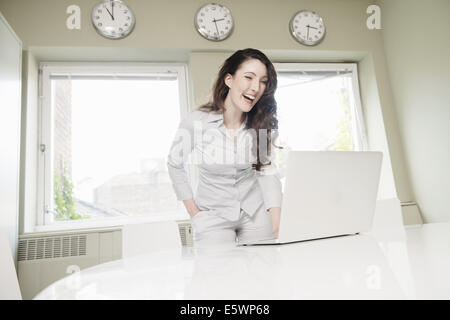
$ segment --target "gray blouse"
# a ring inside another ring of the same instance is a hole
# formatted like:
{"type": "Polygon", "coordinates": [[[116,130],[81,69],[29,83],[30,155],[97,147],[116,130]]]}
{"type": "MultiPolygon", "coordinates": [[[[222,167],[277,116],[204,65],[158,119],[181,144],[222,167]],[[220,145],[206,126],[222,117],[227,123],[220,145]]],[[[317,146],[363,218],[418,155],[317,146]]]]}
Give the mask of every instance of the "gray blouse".
{"type": "Polygon", "coordinates": [[[169,153],[167,162],[169,174],[178,200],[184,200],[193,199],[201,211],[209,211],[228,220],[238,221],[241,208],[252,217],[258,210],[281,206],[281,200],[282,196],[280,178],[277,167],[273,164],[266,166],[259,172],[252,168],[252,163],[256,163],[256,157],[252,151],[254,147],[252,136],[255,132],[244,129],[245,123],[241,126],[236,137],[232,137],[224,125],[222,113],[212,113],[197,110],[192,112],[181,121],[169,153]],[[199,178],[197,191],[194,198],[185,165],[188,161],[190,155],[190,162],[198,166],[199,178]]]}

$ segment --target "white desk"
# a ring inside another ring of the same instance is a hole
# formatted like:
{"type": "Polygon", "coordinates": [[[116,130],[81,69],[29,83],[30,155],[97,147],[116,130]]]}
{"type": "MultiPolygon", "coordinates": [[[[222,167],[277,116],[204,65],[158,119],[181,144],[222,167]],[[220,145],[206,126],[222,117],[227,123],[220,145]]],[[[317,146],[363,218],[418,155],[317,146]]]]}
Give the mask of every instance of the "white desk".
{"type": "Polygon", "coordinates": [[[188,248],[175,251],[164,251],[106,263],[87,269],[56,282],[37,295],[34,299],[348,299],[450,299],[450,223],[439,223],[407,228],[404,240],[395,240],[367,234],[334,238],[277,246],[188,248]]]}

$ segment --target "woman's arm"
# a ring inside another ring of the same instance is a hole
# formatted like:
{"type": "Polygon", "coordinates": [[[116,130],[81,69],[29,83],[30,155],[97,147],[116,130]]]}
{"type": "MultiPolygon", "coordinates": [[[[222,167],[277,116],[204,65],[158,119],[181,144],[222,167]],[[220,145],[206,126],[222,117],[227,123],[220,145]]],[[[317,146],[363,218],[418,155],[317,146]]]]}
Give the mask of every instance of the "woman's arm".
{"type": "Polygon", "coordinates": [[[282,193],[282,189],[280,173],[278,167],[272,163],[261,170],[258,174],[258,180],[263,196],[264,201],[265,209],[270,212],[272,223],[274,237],[278,239],[281,211],[282,193]]]}
{"type": "Polygon", "coordinates": [[[170,149],[167,162],[168,171],[177,199],[183,202],[188,212],[191,217],[196,214],[199,210],[193,199],[193,194],[185,167],[186,162],[189,155],[192,151],[194,146],[194,138],[193,140],[194,132],[193,123],[197,117],[192,112],[184,119],[181,122],[176,133],[175,138],[170,149]]]}
{"type": "Polygon", "coordinates": [[[280,223],[281,207],[273,207],[269,209],[269,211],[271,215],[272,220],[273,232],[275,238],[278,238],[279,228],[280,223]]]}
{"type": "Polygon", "coordinates": [[[200,210],[193,199],[189,199],[187,200],[183,200],[183,202],[190,216],[191,217],[192,217],[197,214],[200,210]]]}
{"type": "Polygon", "coordinates": [[[279,226],[280,222],[282,197],[281,184],[279,177],[275,174],[271,174],[269,175],[259,175],[258,179],[262,192],[264,200],[265,209],[270,212],[271,216],[274,236],[276,239],[278,236],[279,226]]]}

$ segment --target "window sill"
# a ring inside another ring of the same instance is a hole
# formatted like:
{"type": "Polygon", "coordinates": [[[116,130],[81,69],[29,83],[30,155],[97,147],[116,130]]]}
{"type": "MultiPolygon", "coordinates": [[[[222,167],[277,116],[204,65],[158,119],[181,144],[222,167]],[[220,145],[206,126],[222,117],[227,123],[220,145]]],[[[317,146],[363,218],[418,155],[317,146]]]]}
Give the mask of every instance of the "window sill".
{"type": "Polygon", "coordinates": [[[189,221],[189,215],[185,212],[172,212],[154,216],[141,216],[137,217],[115,218],[79,221],[61,221],[48,225],[35,226],[33,231],[24,234],[24,235],[35,234],[35,233],[60,232],[87,230],[94,229],[98,231],[100,229],[108,229],[120,227],[124,225],[130,224],[147,223],[163,221],[189,221]]]}

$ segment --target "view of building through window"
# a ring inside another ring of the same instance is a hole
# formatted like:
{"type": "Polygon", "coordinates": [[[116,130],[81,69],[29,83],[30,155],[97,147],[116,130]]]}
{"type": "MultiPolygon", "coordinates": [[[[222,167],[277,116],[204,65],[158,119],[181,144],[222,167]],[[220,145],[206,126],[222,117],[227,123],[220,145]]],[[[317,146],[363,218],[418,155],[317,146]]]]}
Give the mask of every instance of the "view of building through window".
{"type": "Polygon", "coordinates": [[[150,80],[91,80],[87,79],[78,80],[56,79],[52,80],[54,123],[53,143],[54,167],[53,195],[55,220],[92,219],[126,216],[139,216],[157,214],[182,209],[173,192],[166,165],[166,156],[180,119],[180,107],[177,77],[168,79],[150,80]]]}
{"type": "Polygon", "coordinates": [[[285,169],[287,152],[291,150],[321,150],[354,151],[360,150],[358,143],[355,114],[355,99],[352,84],[352,73],[340,74],[324,73],[298,72],[278,72],[278,87],[276,92],[277,110],[279,125],[279,136],[276,144],[282,146],[284,150],[274,149],[274,161],[280,169],[282,176],[285,169]]]}
{"type": "Polygon", "coordinates": [[[280,139],[291,148],[297,150],[355,150],[355,133],[352,128],[352,112],[351,99],[353,95],[351,75],[331,76],[317,79],[307,74],[297,73],[278,73],[278,88],[276,92],[276,98],[278,105],[278,112],[280,139]]]}

